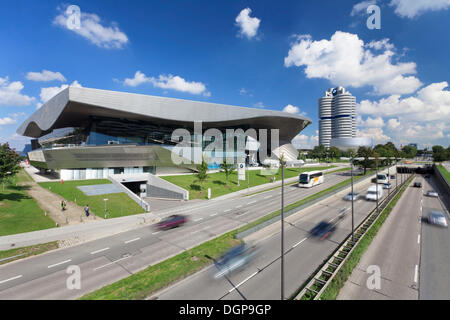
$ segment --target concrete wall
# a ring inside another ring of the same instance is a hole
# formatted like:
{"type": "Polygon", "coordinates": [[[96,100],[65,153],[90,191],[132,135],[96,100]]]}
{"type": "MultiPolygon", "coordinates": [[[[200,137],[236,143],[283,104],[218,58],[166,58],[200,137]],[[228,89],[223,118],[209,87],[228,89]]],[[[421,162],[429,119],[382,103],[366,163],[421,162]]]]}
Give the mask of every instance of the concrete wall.
{"type": "Polygon", "coordinates": [[[189,192],[186,190],[167,181],[163,179],[153,175],[149,175],[147,186],[147,196],[151,197],[162,198],[176,199],[185,200],[189,200],[189,192]]]}
{"type": "Polygon", "coordinates": [[[449,183],[441,172],[436,165],[433,165],[434,174],[439,184],[440,189],[441,193],[440,195],[441,199],[444,203],[448,210],[450,207],[450,183],[449,183]]]}

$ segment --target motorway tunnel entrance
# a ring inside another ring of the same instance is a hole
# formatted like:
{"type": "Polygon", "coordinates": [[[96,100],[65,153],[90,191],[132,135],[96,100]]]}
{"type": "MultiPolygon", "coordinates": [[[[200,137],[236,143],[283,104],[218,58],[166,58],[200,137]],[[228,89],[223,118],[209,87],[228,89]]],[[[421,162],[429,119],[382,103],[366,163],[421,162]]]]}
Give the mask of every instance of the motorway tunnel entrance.
{"type": "Polygon", "coordinates": [[[407,174],[405,173],[412,174],[410,173],[423,174],[433,174],[433,167],[431,166],[398,166],[397,168],[397,172],[403,174],[407,174]]]}

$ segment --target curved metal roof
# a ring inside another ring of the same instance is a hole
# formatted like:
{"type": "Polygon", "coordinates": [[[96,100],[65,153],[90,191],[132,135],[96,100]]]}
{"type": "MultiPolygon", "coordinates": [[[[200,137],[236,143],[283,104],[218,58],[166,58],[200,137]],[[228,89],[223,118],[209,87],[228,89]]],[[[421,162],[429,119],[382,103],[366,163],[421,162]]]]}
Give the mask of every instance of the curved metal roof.
{"type": "Polygon", "coordinates": [[[90,116],[98,116],[137,119],[155,122],[176,124],[187,127],[191,127],[194,121],[201,121],[209,127],[220,127],[246,125],[256,129],[264,128],[271,129],[276,128],[280,129],[280,140],[290,140],[313,121],[307,117],[278,111],[223,105],[219,104],[137,94],[86,88],[68,87],[47,102],[26,120],[21,125],[17,130],[18,134],[37,138],[49,133],[54,129],[60,128],[81,126],[88,121],[90,116]]]}

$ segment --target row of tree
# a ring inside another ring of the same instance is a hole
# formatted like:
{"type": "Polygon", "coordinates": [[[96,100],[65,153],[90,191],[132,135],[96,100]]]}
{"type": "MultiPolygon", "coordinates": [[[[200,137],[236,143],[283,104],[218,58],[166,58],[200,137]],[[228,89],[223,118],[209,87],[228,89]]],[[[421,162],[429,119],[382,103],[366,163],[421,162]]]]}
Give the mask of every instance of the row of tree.
{"type": "Polygon", "coordinates": [[[3,192],[5,188],[5,183],[10,179],[12,179],[16,175],[20,168],[19,164],[21,159],[18,153],[16,153],[14,149],[11,149],[8,143],[0,144],[0,182],[2,185],[3,192]]]}

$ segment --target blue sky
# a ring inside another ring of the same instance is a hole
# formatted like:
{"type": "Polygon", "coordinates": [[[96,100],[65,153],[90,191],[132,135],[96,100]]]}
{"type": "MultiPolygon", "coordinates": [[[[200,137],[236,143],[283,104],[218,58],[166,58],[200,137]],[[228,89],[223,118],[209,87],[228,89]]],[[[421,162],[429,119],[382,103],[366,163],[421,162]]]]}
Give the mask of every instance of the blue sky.
{"type": "Polygon", "coordinates": [[[19,125],[48,99],[68,85],[138,93],[302,113],[313,119],[313,123],[293,140],[298,147],[311,147],[317,144],[318,114],[317,101],[329,87],[343,85],[357,98],[358,128],[360,135],[372,136],[376,143],[392,141],[398,145],[417,141],[422,147],[437,144],[448,145],[450,140],[450,93],[448,88],[450,64],[449,54],[450,0],[441,0],[287,1],[179,1],[175,0],[129,1],[0,1],[0,38],[2,42],[0,53],[0,142],[9,141],[13,147],[21,150],[28,139],[14,134],[19,125]],[[371,3],[380,6],[381,29],[367,29],[367,8],[371,3]],[[81,10],[80,29],[68,30],[66,8],[76,4],[81,10]]]}

